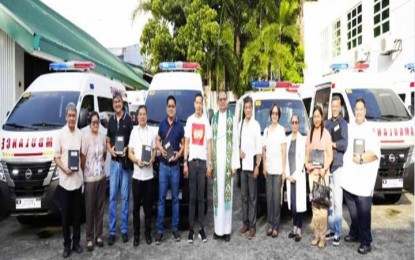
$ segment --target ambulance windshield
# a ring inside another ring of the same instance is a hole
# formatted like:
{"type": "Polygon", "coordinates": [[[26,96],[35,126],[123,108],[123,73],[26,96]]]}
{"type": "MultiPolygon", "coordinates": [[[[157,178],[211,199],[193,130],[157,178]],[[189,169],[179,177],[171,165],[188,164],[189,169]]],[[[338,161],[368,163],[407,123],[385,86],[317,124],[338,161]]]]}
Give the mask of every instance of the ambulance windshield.
{"type": "Polygon", "coordinates": [[[66,124],[66,107],[69,102],[77,103],[80,93],[75,91],[46,91],[44,92],[25,92],[14,108],[3,127],[4,130],[34,131],[35,130],[51,130],[60,128],[66,124]]]}
{"type": "Polygon", "coordinates": [[[371,89],[364,88],[360,89],[347,89],[346,91],[348,98],[351,107],[354,108],[355,102],[357,98],[361,97],[365,100],[366,106],[366,119],[369,121],[405,121],[411,119],[411,116],[408,112],[398,95],[390,89],[371,89]]]}

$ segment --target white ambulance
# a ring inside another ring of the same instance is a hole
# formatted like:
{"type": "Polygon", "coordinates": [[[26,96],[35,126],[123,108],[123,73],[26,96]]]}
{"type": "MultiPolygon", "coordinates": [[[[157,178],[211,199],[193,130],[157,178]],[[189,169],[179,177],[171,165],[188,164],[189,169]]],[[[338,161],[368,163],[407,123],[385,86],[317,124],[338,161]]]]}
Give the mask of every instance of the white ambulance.
{"type": "MultiPolygon", "coordinates": [[[[204,94],[201,76],[197,71],[200,67],[198,63],[192,62],[163,62],[158,66],[162,72],[155,74],[148,90],[145,104],[147,108],[147,113],[148,125],[157,137],[160,122],[167,117],[166,106],[166,98],[171,95],[175,97],[176,101],[176,116],[179,122],[185,127],[187,118],[194,113],[194,101],[196,93],[204,94]]],[[[188,204],[189,198],[188,183],[188,179],[183,176],[183,162],[181,157],[180,166],[181,173],[179,191],[180,209],[181,213],[188,214],[188,204]]],[[[170,204],[172,198],[170,188],[167,193],[166,210],[169,213],[171,208],[170,204]]],[[[156,179],[158,179],[157,161],[154,168],[156,179]]],[[[205,213],[207,209],[207,204],[205,201],[205,213]]],[[[206,109],[204,109],[204,116],[206,116],[206,109]]],[[[158,190],[158,183],[155,188],[158,190]]],[[[158,192],[155,192],[157,198],[158,192]]]]}
{"type": "MultiPolygon", "coordinates": [[[[355,120],[353,110],[356,99],[360,97],[364,98],[367,110],[366,119],[372,125],[374,133],[377,134],[381,141],[381,160],[375,187],[375,193],[384,195],[386,200],[393,203],[399,200],[403,191],[404,183],[404,168],[411,163],[415,140],[414,127],[414,121],[411,115],[399,97],[392,89],[392,80],[384,77],[378,74],[370,74],[348,69],[348,64],[332,64],[333,73],[322,78],[321,83],[316,86],[313,102],[313,107],[316,105],[323,108],[324,116],[324,121],[331,117],[330,103],[333,95],[337,95],[341,98],[342,104],[342,117],[350,124],[355,124],[355,120]]],[[[363,65],[359,65],[358,71],[362,70],[363,65]]]]}
{"type": "MultiPolygon", "coordinates": [[[[121,92],[125,97],[125,87],[119,83],[91,72],[56,72],[40,76],[27,88],[8,115],[0,131],[1,152],[0,157],[0,198],[1,210],[15,216],[22,223],[30,223],[36,215],[45,215],[59,212],[52,200],[54,193],[59,181],[57,167],[53,160],[54,156],[54,147],[58,131],[66,124],[65,115],[66,105],[70,102],[76,104],[78,112],[78,129],[87,127],[87,116],[89,112],[94,110],[100,113],[101,121],[100,129],[105,133],[109,115],[113,113],[112,102],[112,97],[115,92],[121,92]]],[[[64,71],[94,69],[94,64],[90,62],[69,62],[65,63],[51,63],[50,69],[64,71]]]]}
{"type": "MultiPolygon", "coordinates": [[[[281,113],[279,124],[283,126],[287,136],[291,133],[290,120],[292,115],[295,114],[299,116],[299,132],[304,136],[306,136],[309,129],[309,122],[307,112],[302,100],[298,92],[298,87],[289,82],[263,81],[256,81],[252,82],[253,91],[249,92],[240,97],[236,103],[235,114],[236,120],[238,123],[242,121],[244,117],[243,112],[243,99],[248,96],[252,98],[253,104],[252,116],[260,125],[262,136],[266,127],[270,126],[270,109],[274,103],[280,107],[281,113]]],[[[261,212],[266,200],[266,181],[262,173],[262,162],[260,168],[260,173],[257,179],[257,191],[260,204],[258,204],[258,211],[261,212]]],[[[238,186],[240,186],[240,171],[238,171],[238,186]]],[[[284,201],[286,201],[286,194],[284,191],[284,201]]]]}
{"type": "Polygon", "coordinates": [[[415,81],[415,63],[409,63],[405,65],[406,71],[402,71],[402,73],[398,75],[396,75],[396,77],[393,81],[393,88],[396,93],[397,93],[404,103],[405,105],[413,116],[414,116],[414,103],[415,81]]]}

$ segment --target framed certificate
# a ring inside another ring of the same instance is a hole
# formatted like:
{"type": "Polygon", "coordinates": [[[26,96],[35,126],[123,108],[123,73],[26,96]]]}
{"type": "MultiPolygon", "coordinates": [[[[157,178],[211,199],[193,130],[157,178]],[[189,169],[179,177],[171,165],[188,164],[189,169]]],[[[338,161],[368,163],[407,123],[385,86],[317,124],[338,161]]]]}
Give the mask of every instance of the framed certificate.
{"type": "Polygon", "coordinates": [[[115,153],[118,155],[122,156],[124,153],[124,136],[116,136],[115,145],[115,153]]]}
{"type": "Polygon", "coordinates": [[[79,171],[79,159],[80,153],[79,155],[79,150],[69,150],[68,153],[68,168],[72,171],[79,171]]]}
{"type": "Polygon", "coordinates": [[[354,154],[357,154],[362,155],[365,151],[365,140],[363,139],[354,139],[354,145],[353,147],[354,151],[353,149],[354,154]]]}
{"type": "Polygon", "coordinates": [[[323,168],[324,164],[324,157],[325,155],[324,150],[320,150],[312,149],[314,150],[310,150],[309,164],[310,162],[314,168],[323,168]]]}
{"type": "Polygon", "coordinates": [[[147,145],[142,145],[141,162],[142,160],[143,164],[148,165],[151,159],[151,153],[152,151],[151,146],[147,145]]]}
{"type": "Polygon", "coordinates": [[[164,146],[164,147],[167,152],[167,160],[169,161],[174,158],[174,151],[173,147],[170,142],[167,142],[164,146]]]}

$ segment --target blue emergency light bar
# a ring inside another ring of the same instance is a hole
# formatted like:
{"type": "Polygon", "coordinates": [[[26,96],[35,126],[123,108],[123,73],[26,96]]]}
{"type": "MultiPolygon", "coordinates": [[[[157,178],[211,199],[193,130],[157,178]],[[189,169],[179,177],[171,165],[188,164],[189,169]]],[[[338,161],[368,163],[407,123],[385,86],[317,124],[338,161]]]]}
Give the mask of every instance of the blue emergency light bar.
{"type": "Polygon", "coordinates": [[[405,68],[411,71],[414,71],[415,69],[415,63],[408,63],[404,65],[405,68]]]}
{"type": "Polygon", "coordinates": [[[199,68],[201,66],[196,62],[163,62],[159,64],[159,68],[162,70],[195,70],[199,68]]]}
{"type": "Polygon", "coordinates": [[[332,64],[330,65],[330,69],[334,71],[344,70],[348,69],[349,65],[346,63],[335,63],[337,64],[332,64]]]}
{"type": "Polygon", "coordinates": [[[276,86],[276,81],[252,81],[251,85],[253,89],[254,88],[256,89],[271,88],[275,88],[276,86]]]}
{"type": "Polygon", "coordinates": [[[95,65],[93,62],[85,61],[72,61],[68,62],[57,62],[51,63],[49,64],[49,68],[50,70],[59,71],[78,70],[82,71],[87,70],[94,69],[95,65]]]}

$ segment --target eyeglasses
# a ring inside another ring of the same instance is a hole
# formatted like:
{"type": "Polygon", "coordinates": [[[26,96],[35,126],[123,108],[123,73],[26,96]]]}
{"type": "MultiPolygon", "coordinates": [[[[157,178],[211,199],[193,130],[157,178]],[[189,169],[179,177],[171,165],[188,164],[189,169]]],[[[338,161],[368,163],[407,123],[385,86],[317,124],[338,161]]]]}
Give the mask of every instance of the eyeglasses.
{"type": "Polygon", "coordinates": [[[274,115],[279,116],[279,113],[277,112],[273,112],[270,114],[274,115]]]}
{"type": "Polygon", "coordinates": [[[298,125],[298,121],[292,121],[291,124],[294,125],[298,125]]]}
{"type": "Polygon", "coordinates": [[[99,123],[99,121],[92,121],[91,124],[94,125],[98,125],[99,123]]]}
{"type": "Polygon", "coordinates": [[[166,107],[171,108],[175,108],[175,105],[169,105],[166,107]]]}
{"type": "Polygon", "coordinates": [[[219,98],[219,101],[226,101],[228,99],[224,98],[219,98]]]}

